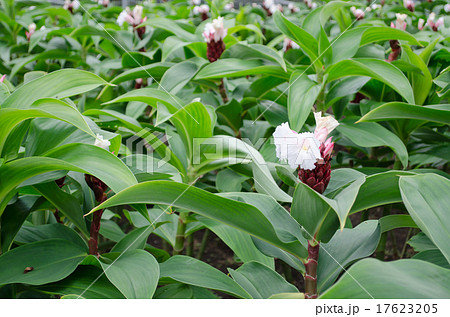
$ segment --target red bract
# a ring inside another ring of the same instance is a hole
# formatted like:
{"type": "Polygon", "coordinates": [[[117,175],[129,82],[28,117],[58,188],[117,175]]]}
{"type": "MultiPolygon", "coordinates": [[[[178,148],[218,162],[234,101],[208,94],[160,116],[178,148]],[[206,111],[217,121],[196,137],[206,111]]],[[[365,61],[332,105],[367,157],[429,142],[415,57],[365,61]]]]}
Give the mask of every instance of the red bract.
{"type": "Polygon", "coordinates": [[[316,168],[312,170],[299,169],[298,174],[301,181],[316,191],[322,194],[327,187],[330,180],[331,168],[330,162],[331,160],[331,150],[326,151],[328,147],[323,143],[320,147],[321,154],[323,158],[324,163],[315,163],[316,168]],[[325,153],[329,151],[329,154],[325,153]]]}

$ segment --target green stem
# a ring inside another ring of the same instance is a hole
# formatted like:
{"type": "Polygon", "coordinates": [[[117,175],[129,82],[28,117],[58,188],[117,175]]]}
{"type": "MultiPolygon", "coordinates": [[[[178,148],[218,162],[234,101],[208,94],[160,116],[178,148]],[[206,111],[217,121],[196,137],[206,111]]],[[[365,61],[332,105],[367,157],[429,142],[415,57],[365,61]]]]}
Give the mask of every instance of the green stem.
{"type": "Polygon", "coordinates": [[[398,170],[401,169],[401,163],[397,156],[396,156],[393,167],[394,170],[398,170]]]}
{"type": "Polygon", "coordinates": [[[305,265],[305,272],[304,276],[305,284],[305,299],[314,299],[318,297],[317,290],[317,270],[320,244],[314,240],[308,240],[308,256],[305,265]]]}
{"type": "Polygon", "coordinates": [[[409,238],[411,235],[413,228],[409,228],[406,238],[405,242],[402,249],[400,256],[400,260],[401,259],[404,257],[406,250],[407,245],[409,240],[409,238]]]}
{"type": "Polygon", "coordinates": [[[361,222],[367,221],[369,217],[369,210],[367,209],[365,210],[363,210],[361,214],[361,222]]]}
{"type": "Polygon", "coordinates": [[[192,257],[194,248],[194,238],[193,234],[191,234],[186,237],[187,243],[186,255],[192,257]]]}
{"type": "MultiPolygon", "coordinates": [[[[388,232],[384,232],[381,236],[379,243],[376,250],[376,255],[377,259],[384,260],[385,256],[385,251],[386,247],[387,237],[388,232]]],[[[383,217],[389,215],[392,207],[391,205],[387,205],[389,206],[385,206],[383,210],[383,217]]]]}
{"type": "Polygon", "coordinates": [[[185,238],[186,222],[188,214],[188,212],[181,212],[178,219],[178,225],[177,229],[175,245],[173,249],[173,255],[179,255],[183,253],[184,247],[185,238]]]}
{"type": "Polygon", "coordinates": [[[219,91],[223,101],[225,104],[228,103],[228,99],[227,94],[225,87],[223,78],[222,77],[219,85],[219,91]]]}
{"type": "MultiPolygon", "coordinates": [[[[323,84],[318,96],[316,100],[316,110],[319,111],[325,111],[325,84],[323,84]]],[[[323,82],[324,69],[323,69],[317,73],[317,82],[320,84],[324,83],[323,82]]]]}
{"type": "Polygon", "coordinates": [[[203,235],[200,247],[196,257],[197,259],[201,259],[204,253],[208,239],[209,233],[210,235],[210,230],[207,228],[206,228],[203,235]]]}

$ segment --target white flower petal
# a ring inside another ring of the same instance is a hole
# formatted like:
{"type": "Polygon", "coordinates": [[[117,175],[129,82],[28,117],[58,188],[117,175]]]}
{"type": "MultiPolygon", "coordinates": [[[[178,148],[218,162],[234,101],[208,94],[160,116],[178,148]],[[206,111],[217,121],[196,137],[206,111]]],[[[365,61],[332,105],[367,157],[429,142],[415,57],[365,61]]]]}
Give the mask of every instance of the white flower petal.
{"type": "Polygon", "coordinates": [[[97,133],[95,143],[94,141],[94,145],[100,147],[104,149],[109,150],[109,147],[111,144],[109,140],[105,140],[102,135],[101,135],[97,133]]]}

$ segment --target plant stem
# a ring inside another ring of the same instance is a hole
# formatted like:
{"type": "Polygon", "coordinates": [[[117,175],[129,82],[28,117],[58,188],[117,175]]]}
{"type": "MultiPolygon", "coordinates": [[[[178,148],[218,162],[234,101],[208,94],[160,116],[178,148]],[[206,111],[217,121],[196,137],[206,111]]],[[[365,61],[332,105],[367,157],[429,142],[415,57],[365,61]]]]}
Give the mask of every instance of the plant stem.
{"type": "Polygon", "coordinates": [[[305,299],[314,299],[318,297],[317,290],[317,269],[319,253],[319,249],[320,245],[319,242],[312,240],[308,240],[308,255],[307,260],[305,264],[305,273],[304,277],[305,281],[305,299]]]}
{"type": "Polygon", "coordinates": [[[91,223],[89,245],[89,254],[96,255],[97,257],[98,253],[98,237],[100,226],[101,217],[103,213],[103,209],[97,211],[93,214],[93,218],[91,223]]]}
{"type": "Polygon", "coordinates": [[[196,257],[197,259],[201,259],[204,253],[209,234],[210,234],[210,230],[207,228],[206,228],[203,235],[200,247],[196,257]]]}
{"type": "MultiPolygon", "coordinates": [[[[320,91],[316,100],[316,110],[319,111],[325,111],[325,85],[323,85],[320,91]]],[[[320,84],[322,84],[323,80],[324,70],[324,68],[317,73],[317,82],[320,84]]]]}
{"type": "Polygon", "coordinates": [[[186,255],[188,256],[192,256],[193,255],[194,245],[194,238],[193,234],[191,234],[186,237],[187,243],[186,255]]]}
{"type": "Polygon", "coordinates": [[[226,90],[224,85],[224,81],[222,77],[219,85],[219,92],[221,96],[224,103],[228,103],[228,99],[226,90]]]}
{"type": "Polygon", "coordinates": [[[400,160],[396,157],[394,162],[393,169],[398,170],[401,168],[401,164],[400,160]]]}
{"type": "Polygon", "coordinates": [[[184,249],[185,235],[186,226],[186,222],[188,214],[188,212],[181,212],[178,219],[178,225],[177,229],[175,245],[173,249],[173,255],[180,255],[184,249]]]}
{"type": "Polygon", "coordinates": [[[361,222],[367,221],[369,217],[369,211],[370,210],[366,209],[362,211],[361,216],[361,222]]]}
{"type": "MultiPolygon", "coordinates": [[[[385,251],[386,247],[387,237],[388,232],[384,232],[381,236],[379,243],[376,250],[376,255],[377,259],[384,260],[385,256],[385,251]]],[[[389,215],[392,207],[393,206],[389,205],[383,208],[383,217],[389,215]]]]}
{"type": "Polygon", "coordinates": [[[409,240],[409,238],[411,235],[413,228],[409,228],[406,238],[405,242],[402,249],[400,256],[400,260],[401,259],[404,257],[406,250],[407,245],[409,240]]]}

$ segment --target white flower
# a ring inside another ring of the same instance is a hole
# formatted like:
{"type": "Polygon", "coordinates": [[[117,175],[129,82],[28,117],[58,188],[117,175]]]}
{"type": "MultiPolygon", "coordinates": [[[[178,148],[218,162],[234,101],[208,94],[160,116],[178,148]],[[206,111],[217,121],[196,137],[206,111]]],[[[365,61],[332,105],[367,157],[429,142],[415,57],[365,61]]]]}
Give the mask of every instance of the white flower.
{"type": "Polygon", "coordinates": [[[194,15],[203,14],[207,14],[209,11],[209,6],[206,4],[202,4],[204,5],[196,6],[194,7],[193,10],[194,15]]]}
{"type": "Polygon", "coordinates": [[[218,42],[224,39],[224,38],[227,34],[227,29],[224,28],[223,17],[219,17],[216,19],[214,19],[212,23],[207,23],[204,30],[203,35],[204,38],[207,43],[210,43],[211,41],[218,42]]]}
{"type": "Polygon", "coordinates": [[[283,42],[283,49],[285,52],[290,49],[299,49],[300,47],[300,46],[289,38],[285,38],[283,42]]]}
{"type": "Polygon", "coordinates": [[[420,18],[418,22],[418,29],[421,30],[424,28],[425,20],[421,18],[420,18]]]}
{"type": "Polygon", "coordinates": [[[135,24],[134,23],[134,19],[130,14],[130,10],[131,9],[127,8],[121,12],[117,19],[117,23],[120,27],[121,26],[126,22],[131,25],[135,24]]]}
{"type": "Polygon", "coordinates": [[[231,3],[227,3],[224,7],[225,10],[230,11],[234,11],[234,4],[232,1],[231,3]]]}
{"type": "Polygon", "coordinates": [[[278,10],[282,11],[282,6],[280,4],[276,5],[275,4],[271,6],[270,5],[269,9],[268,9],[271,14],[273,14],[278,10]]]}
{"type": "Polygon", "coordinates": [[[120,14],[117,19],[117,25],[122,26],[125,21],[130,25],[135,26],[139,25],[140,24],[146,20],[146,18],[142,19],[143,9],[143,7],[139,5],[136,5],[133,10],[132,12],[129,7],[128,7],[120,13],[120,14]]]}
{"type": "Polygon", "coordinates": [[[404,7],[408,9],[409,11],[413,12],[415,9],[415,4],[413,0],[404,0],[403,3],[404,3],[404,7]]]}
{"type": "Polygon", "coordinates": [[[72,7],[75,11],[76,10],[79,8],[80,4],[78,0],[76,0],[72,2],[72,7]]]}
{"type": "Polygon", "coordinates": [[[70,5],[71,5],[71,0],[65,0],[63,8],[66,10],[68,10],[70,5]]]}
{"type": "Polygon", "coordinates": [[[263,2],[263,6],[268,9],[272,6],[274,5],[274,1],[272,0],[264,0],[263,2]]]}
{"type": "Polygon", "coordinates": [[[444,11],[447,13],[449,13],[450,11],[450,4],[446,4],[444,7],[444,11]]]}
{"type": "Polygon", "coordinates": [[[143,7],[139,5],[136,5],[133,10],[132,15],[134,18],[134,24],[137,25],[141,24],[143,11],[143,7]]]}
{"type": "Polygon", "coordinates": [[[444,25],[444,18],[442,17],[440,17],[437,21],[435,25],[436,27],[437,28],[438,28],[443,25],[444,25]]]}
{"type": "Polygon", "coordinates": [[[311,0],[305,0],[305,5],[306,3],[307,7],[314,10],[317,6],[317,3],[316,3],[311,0]]]}
{"type": "Polygon", "coordinates": [[[276,155],[280,160],[288,163],[292,169],[298,166],[302,169],[307,169],[311,170],[315,168],[315,163],[322,160],[320,152],[320,141],[314,137],[314,134],[309,132],[301,133],[297,133],[291,130],[288,123],[286,122],[277,127],[274,133],[273,132],[274,143],[276,147],[276,155]]]}
{"type": "Polygon", "coordinates": [[[291,10],[292,13],[299,12],[300,9],[293,4],[294,3],[289,3],[288,5],[288,9],[291,10]]]}
{"type": "Polygon", "coordinates": [[[405,14],[403,14],[397,13],[396,16],[397,19],[394,27],[392,23],[391,22],[391,27],[393,27],[401,30],[405,30],[407,25],[406,22],[407,15],[405,14]]]}
{"type": "Polygon", "coordinates": [[[36,25],[35,23],[31,23],[28,28],[29,31],[32,35],[36,30],[36,25]]]}
{"type": "Polygon", "coordinates": [[[104,149],[107,150],[109,150],[109,147],[111,144],[109,140],[105,140],[102,135],[101,135],[97,133],[96,138],[94,145],[104,149]]]}
{"type": "Polygon", "coordinates": [[[351,8],[351,11],[355,17],[359,20],[363,18],[364,18],[365,14],[365,12],[361,9],[356,9],[353,5],[351,8]]]}
{"type": "Polygon", "coordinates": [[[324,116],[323,118],[321,112],[315,112],[314,115],[316,123],[316,126],[314,134],[317,139],[321,142],[325,142],[326,139],[329,133],[330,133],[339,125],[338,121],[331,116],[324,116]]]}
{"type": "Polygon", "coordinates": [[[192,0],[193,5],[197,5],[197,6],[201,4],[201,0],[192,0]]]}
{"type": "Polygon", "coordinates": [[[376,10],[381,8],[382,6],[378,4],[372,4],[371,7],[372,10],[376,10]]]}

